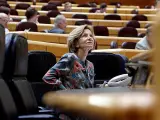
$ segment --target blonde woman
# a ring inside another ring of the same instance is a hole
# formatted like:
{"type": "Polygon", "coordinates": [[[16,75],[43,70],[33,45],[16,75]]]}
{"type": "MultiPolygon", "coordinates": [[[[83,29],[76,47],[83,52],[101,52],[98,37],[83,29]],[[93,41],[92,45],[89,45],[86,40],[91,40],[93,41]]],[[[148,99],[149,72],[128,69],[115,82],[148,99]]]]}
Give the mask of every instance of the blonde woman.
{"type": "Polygon", "coordinates": [[[87,56],[89,51],[93,49],[95,46],[95,39],[93,30],[90,26],[84,25],[76,28],[69,34],[68,39],[68,43],[69,53],[67,53],[64,55],[62,57],[44,76],[43,79],[46,83],[51,84],[58,87],[63,90],[68,89],[80,89],[91,88],[93,87],[94,79],[94,67],[92,63],[87,60],[86,59],[87,56]]]}

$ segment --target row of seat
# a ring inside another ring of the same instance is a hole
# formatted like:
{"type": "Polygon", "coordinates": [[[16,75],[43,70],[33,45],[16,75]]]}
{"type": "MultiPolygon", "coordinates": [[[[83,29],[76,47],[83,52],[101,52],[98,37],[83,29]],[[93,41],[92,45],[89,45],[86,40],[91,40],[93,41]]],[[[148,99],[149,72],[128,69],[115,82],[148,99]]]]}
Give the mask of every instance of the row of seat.
{"type": "MultiPolygon", "coordinates": [[[[146,31],[146,29],[142,28],[138,28],[136,29],[131,27],[123,28],[117,27],[113,27],[97,26],[92,27],[94,28],[95,34],[97,36],[115,36],[126,37],[124,36],[131,37],[138,37],[138,33],[145,33],[146,31]]],[[[17,26],[17,22],[9,22],[8,25],[8,29],[11,31],[22,31],[26,29],[29,29],[30,27],[30,31],[35,31],[33,32],[48,30],[52,29],[55,26],[51,24],[39,24],[35,25],[37,24],[27,23],[19,23],[17,26]]],[[[70,33],[71,31],[77,27],[78,26],[68,25],[67,24],[66,31],[65,29],[66,34],[70,33]]]]}
{"type": "MultiPolygon", "coordinates": [[[[28,45],[29,43],[28,50],[36,50],[47,51],[53,53],[56,57],[57,60],[59,60],[63,54],[67,53],[68,52],[67,45],[55,43],[50,43],[38,41],[28,40],[28,45]]],[[[93,50],[93,52],[104,52],[109,53],[120,54],[126,56],[127,58],[131,58],[137,54],[142,53],[140,52],[145,52],[145,50],[141,50],[129,49],[101,49],[97,50],[93,50]]]]}
{"type": "MultiPolygon", "coordinates": [[[[132,5],[129,6],[125,5],[121,5],[121,8],[129,8],[134,9],[135,8],[139,8],[139,6],[130,6],[132,5]]],[[[14,1],[7,1],[8,4],[13,4],[22,3],[20,2],[16,1],[18,2],[14,1]]],[[[36,2],[36,5],[40,5],[40,6],[48,4],[46,3],[36,2]]],[[[116,8],[116,6],[114,5],[107,5],[107,8],[116,8]]],[[[32,5],[34,3],[32,2],[22,2],[24,3],[32,5]]],[[[77,7],[79,5],[77,4],[72,4],[73,7],[77,7]]],[[[100,7],[98,4],[97,7],[100,7]]],[[[64,6],[64,4],[61,5],[64,6]]]]}
{"type": "MultiPolygon", "coordinates": [[[[127,14],[112,14],[112,17],[113,15],[115,16],[119,16],[115,18],[116,17],[112,18],[111,15],[111,14],[107,14],[107,13],[105,14],[101,13],[97,14],[93,13],[86,13],[70,12],[61,12],[61,13],[57,11],[39,11],[40,15],[46,15],[50,17],[55,17],[59,14],[61,14],[65,16],[66,18],[70,18],[74,17],[72,16],[76,14],[80,17],[76,17],[76,18],[87,19],[99,19],[114,20],[129,20],[133,19],[136,20],[136,19],[138,20],[139,18],[139,21],[152,21],[155,16],[156,15],[150,14],[141,15],[127,14]],[[138,16],[138,18],[136,17],[134,16],[138,16]],[[108,16],[109,15],[111,16],[108,16]]],[[[18,11],[18,15],[21,16],[25,16],[25,14],[26,10],[16,10],[18,11]]]]}
{"type": "MultiPolygon", "coordinates": [[[[51,7],[50,7],[46,5],[43,6],[39,5],[29,5],[29,4],[25,6],[24,5],[26,4],[20,3],[19,4],[20,4],[18,7],[18,4],[13,4],[9,4],[12,9],[27,9],[28,7],[32,7],[36,9],[38,11],[43,10],[41,11],[46,10],[44,11],[49,10],[49,7],[51,10],[51,7]]],[[[121,14],[119,13],[126,14],[131,14],[134,9],[128,8],[107,8],[106,11],[108,13],[117,13],[121,14]]],[[[155,9],[135,9],[137,10],[139,14],[156,14],[157,10],[155,9]]],[[[91,12],[92,8],[80,7],[72,7],[72,12],[91,12]]],[[[52,11],[53,10],[57,10],[57,8],[60,12],[61,11],[65,8],[64,7],[58,6],[56,7],[52,7],[52,11]]]]}
{"type": "MultiPolygon", "coordinates": [[[[126,26],[127,23],[128,25],[129,20],[115,20],[117,21],[109,20],[102,20],[90,19],[87,21],[91,22],[92,25],[96,26],[100,26],[115,27],[122,27],[126,26]]],[[[51,18],[47,17],[44,15],[40,15],[41,18],[38,19],[42,19],[38,22],[40,23],[53,24],[54,24],[54,19],[56,18],[51,18]]],[[[66,21],[67,19],[67,24],[70,25],[76,25],[76,22],[79,21],[83,21],[83,19],[79,19],[67,18],[66,21]]],[[[153,24],[153,21],[136,21],[141,25],[137,25],[140,26],[136,28],[143,28],[147,25],[145,24],[153,24]]],[[[25,19],[25,16],[9,16],[14,20],[12,21],[18,22],[22,20],[23,19],[25,19]]]]}
{"type": "MultiPolygon", "coordinates": [[[[21,31],[23,32],[18,31],[20,32],[13,32],[11,33],[16,33],[20,34],[24,36],[29,40],[38,41],[52,43],[66,44],[67,42],[67,40],[68,34],[63,34],[47,33],[33,32],[21,31]]],[[[96,36],[95,39],[96,37],[97,45],[98,49],[105,49],[110,48],[110,43],[113,41],[115,41],[119,44],[117,45],[121,45],[124,42],[137,42],[142,38],[128,37],[119,37],[103,36],[96,36]]]]}

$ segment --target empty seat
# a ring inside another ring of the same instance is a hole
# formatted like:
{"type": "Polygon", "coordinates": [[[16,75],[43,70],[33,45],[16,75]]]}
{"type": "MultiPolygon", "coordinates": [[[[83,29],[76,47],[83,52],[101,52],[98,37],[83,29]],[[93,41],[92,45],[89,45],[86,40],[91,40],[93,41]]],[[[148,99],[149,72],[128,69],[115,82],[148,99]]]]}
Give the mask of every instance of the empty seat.
{"type": "Polygon", "coordinates": [[[93,29],[94,27],[94,32],[96,36],[109,36],[109,32],[107,27],[103,26],[94,26],[93,29]]]}
{"type": "Polygon", "coordinates": [[[113,14],[109,14],[111,15],[105,15],[104,18],[106,20],[121,20],[121,17],[119,15],[113,14]]]}
{"type": "Polygon", "coordinates": [[[118,48],[118,43],[116,41],[112,41],[110,44],[110,49],[114,49],[118,48]]]}
{"type": "Polygon", "coordinates": [[[136,43],[134,42],[123,42],[121,46],[121,48],[128,49],[135,49],[136,43]]]}
{"type": "Polygon", "coordinates": [[[31,22],[20,22],[16,27],[16,31],[21,31],[28,30],[34,32],[38,32],[38,28],[36,24],[31,22]]]}
{"type": "Polygon", "coordinates": [[[62,6],[62,2],[60,1],[52,1],[52,0],[47,3],[49,4],[53,4],[57,6],[62,6]]]}
{"type": "Polygon", "coordinates": [[[101,84],[105,81],[109,81],[112,78],[118,75],[126,73],[125,70],[125,62],[123,58],[119,55],[110,53],[97,52],[95,52],[90,53],[87,57],[87,59],[93,63],[95,70],[94,68],[95,72],[95,84],[101,84]],[[102,69],[103,67],[103,71],[102,69]]]}
{"type": "Polygon", "coordinates": [[[35,94],[38,104],[38,105],[42,105],[42,97],[46,92],[54,90],[53,86],[45,83],[42,79],[42,78],[51,67],[55,64],[56,64],[56,58],[54,54],[49,52],[43,51],[29,51],[28,54],[28,66],[27,79],[31,84],[35,94]]]}
{"type": "Polygon", "coordinates": [[[24,3],[18,3],[17,5],[16,3],[15,9],[21,9],[25,10],[30,7],[30,4],[24,3]]]}
{"type": "Polygon", "coordinates": [[[40,23],[47,24],[51,24],[51,21],[49,17],[44,15],[40,15],[39,17],[38,15],[38,22],[40,23]]]}
{"type": "Polygon", "coordinates": [[[76,20],[75,25],[86,25],[84,24],[92,25],[92,22],[88,20],[79,20],[81,21],[77,21],[76,20]]]}
{"type": "Polygon", "coordinates": [[[154,9],[154,6],[152,5],[147,5],[143,8],[148,9],[154,9]]]}
{"type": "Polygon", "coordinates": [[[20,22],[21,20],[21,18],[12,18],[13,22],[20,22]]]}
{"type": "Polygon", "coordinates": [[[93,8],[89,10],[90,13],[94,13],[98,10],[100,9],[98,8],[93,8]]]}
{"type": "Polygon", "coordinates": [[[49,11],[47,14],[48,17],[57,17],[55,16],[62,14],[60,12],[56,10],[51,10],[53,11],[49,11]]]}
{"type": "Polygon", "coordinates": [[[144,33],[140,33],[139,32],[138,37],[142,38],[145,37],[146,34],[144,33]]]}
{"type": "Polygon", "coordinates": [[[149,19],[144,15],[136,14],[138,15],[133,16],[132,20],[143,21],[147,21],[149,19]]]}
{"type": "Polygon", "coordinates": [[[78,19],[88,19],[88,16],[83,14],[75,14],[71,17],[73,18],[78,19]]]}
{"type": "Polygon", "coordinates": [[[9,15],[10,11],[10,8],[3,6],[1,6],[0,9],[0,13],[4,13],[8,15],[9,15]]]}
{"type": "Polygon", "coordinates": [[[10,8],[10,5],[6,2],[0,2],[0,6],[4,6],[5,7],[10,8]]]}
{"type": "Polygon", "coordinates": [[[10,9],[10,15],[13,15],[18,16],[18,13],[16,9],[10,9]]]}
{"type": "Polygon", "coordinates": [[[3,29],[5,29],[0,23],[0,77],[1,75],[3,70],[4,60],[4,56],[5,54],[4,55],[5,51],[4,53],[5,49],[5,30],[3,29]]]}
{"type": "Polygon", "coordinates": [[[43,5],[41,9],[41,10],[46,11],[54,10],[58,11],[58,9],[56,5],[52,4],[45,4],[47,5],[43,5]]]}
{"type": "Polygon", "coordinates": [[[138,14],[139,13],[137,9],[135,9],[131,11],[131,14],[138,14]]]}
{"type": "Polygon", "coordinates": [[[84,4],[80,4],[76,7],[91,7],[90,4],[86,3],[84,4]]]}
{"type": "Polygon", "coordinates": [[[130,20],[126,25],[126,27],[127,27],[140,28],[140,23],[138,21],[134,20],[130,20]]]}
{"type": "Polygon", "coordinates": [[[132,27],[124,27],[120,29],[118,33],[118,36],[121,37],[137,37],[138,35],[138,33],[136,29],[132,27]]]}
{"type": "Polygon", "coordinates": [[[76,4],[75,0],[64,0],[63,3],[68,2],[73,3],[71,4],[76,4]]]}
{"type": "Polygon", "coordinates": [[[24,2],[32,2],[32,0],[19,0],[17,1],[24,2]]]}
{"type": "Polygon", "coordinates": [[[115,5],[117,7],[115,8],[120,8],[121,7],[121,3],[119,2],[111,2],[110,5],[115,5]]]}

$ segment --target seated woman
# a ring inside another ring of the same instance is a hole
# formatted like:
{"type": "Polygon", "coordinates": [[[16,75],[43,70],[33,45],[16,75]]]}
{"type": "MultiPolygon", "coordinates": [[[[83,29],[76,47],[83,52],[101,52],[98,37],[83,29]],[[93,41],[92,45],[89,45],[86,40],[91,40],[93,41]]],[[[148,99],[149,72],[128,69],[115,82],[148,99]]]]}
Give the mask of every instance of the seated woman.
{"type": "Polygon", "coordinates": [[[38,23],[37,19],[38,21],[38,16],[39,14],[35,8],[30,7],[26,10],[25,17],[26,15],[26,19],[21,20],[21,22],[29,22],[38,23]]]}
{"type": "Polygon", "coordinates": [[[79,26],[72,31],[69,35],[67,41],[68,39],[68,43],[69,52],[62,56],[62,57],[48,72],[44,75],[43,79],[46,83],[51,84],[58,87],[58,88],[63,90],[68,89],[80,89],[89,88],[93,87],[94,79],[94,67],[92,63],[85,59],[87,58],[88,52],[94,48],[96,43],[93,30],[94,29],[87,25],[81,25],[83,26],[79,26]]]}

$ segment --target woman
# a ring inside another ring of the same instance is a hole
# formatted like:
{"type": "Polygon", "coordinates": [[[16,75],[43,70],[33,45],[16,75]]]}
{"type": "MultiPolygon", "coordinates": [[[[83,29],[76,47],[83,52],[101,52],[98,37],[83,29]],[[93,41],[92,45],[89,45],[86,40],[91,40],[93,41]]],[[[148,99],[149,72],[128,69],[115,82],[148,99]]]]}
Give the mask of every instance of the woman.
{"type": "Polygon", "coordinates": [[[68,43],[69,53],[65,54],[59,61],[59,62],[54,65],[44,76],[43,79],[46,83],[51,84],[58,87],[63,90],[68,89],[80,89],[89,88],[93,87],[94,79],[94,68],[92,63],[87,60],[86,59],[87,56],[89,51],[93,49],[95,46],[95,42],[94,33],[92,28],[86,25],[83,25],[78,27],[71,32],[68,37],[68,43]]]}

